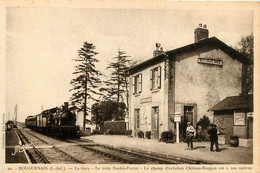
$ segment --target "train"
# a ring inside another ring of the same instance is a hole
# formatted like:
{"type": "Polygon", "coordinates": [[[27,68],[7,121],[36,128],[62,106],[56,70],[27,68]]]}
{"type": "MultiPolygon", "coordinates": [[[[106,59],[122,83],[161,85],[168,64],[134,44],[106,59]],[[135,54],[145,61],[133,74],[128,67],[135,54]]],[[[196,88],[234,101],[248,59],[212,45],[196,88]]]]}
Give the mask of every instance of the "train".
{"type": "Polygon", "coordinates": [[[72,137],[77,137],[79,132],[80,127],[76,125],[76,114],[72,111],[69,109],[68,102],[66,102],[60,107],[56,107],[42,111],[40,114],[28,116],[25,120],[25,126],[28,128],[44,132],[48,134],[49,135],[63,138],[72,137]]]}

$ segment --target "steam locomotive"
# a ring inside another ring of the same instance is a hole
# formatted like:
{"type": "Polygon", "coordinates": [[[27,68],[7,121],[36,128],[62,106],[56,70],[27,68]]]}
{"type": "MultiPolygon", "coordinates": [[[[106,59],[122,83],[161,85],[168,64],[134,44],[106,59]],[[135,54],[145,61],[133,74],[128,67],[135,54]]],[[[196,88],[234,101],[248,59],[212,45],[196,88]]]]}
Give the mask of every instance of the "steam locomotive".
{"type": "Polygon", "coordinates": [[[60,107],[56,107],[49,109],[45,110],[41,113],[37,115],[29,116],[25,119],[25,125],[26,127],[48,133],[50,135],[63,138],[66,137],[77,137],[77,135],[79,131],[79,126],[76,126],[76,117],[75,113],[69,110],[68,103],[66,102],[59,108],[60,107]]]}

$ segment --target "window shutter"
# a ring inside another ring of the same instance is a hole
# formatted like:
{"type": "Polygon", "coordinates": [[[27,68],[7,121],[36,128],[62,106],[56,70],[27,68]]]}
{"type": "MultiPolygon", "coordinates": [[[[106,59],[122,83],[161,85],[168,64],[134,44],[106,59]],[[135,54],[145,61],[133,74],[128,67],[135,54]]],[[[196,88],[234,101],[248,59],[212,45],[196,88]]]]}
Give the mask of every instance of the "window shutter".
{"type": "Polygon", "coordinates": [[[139,77],[139,93],[143,92],[142,91],[142,74],[140,74],[139,77]]]}
{"type": "Polygon", "coordinates": [[[153,83],[152,79],[152,75],[153,71],[151,69],[150,72],[150,90],[154,89],[151,87],[153,87],[152,84],[153,86],[152,81],[153,83]]]}
{"type": "Polygon", "coordinates": [[[158,81],[157,79],[158,85],[157,83],[158,88],[161,88],[161,67],[159,65],[158,70],[158,81]]]}
{"type": "Polygon", "coordinates": [[[132,91],[134,95],[135,93],[135,76],[133,76],[132,79],[132,91]]]}

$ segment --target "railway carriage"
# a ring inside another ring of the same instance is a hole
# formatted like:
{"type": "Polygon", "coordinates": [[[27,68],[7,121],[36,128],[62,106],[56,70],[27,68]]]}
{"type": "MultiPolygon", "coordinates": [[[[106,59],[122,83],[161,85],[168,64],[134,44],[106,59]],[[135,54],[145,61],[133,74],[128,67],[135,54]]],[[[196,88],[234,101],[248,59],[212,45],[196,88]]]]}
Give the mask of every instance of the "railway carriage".
{"type": "Polygon", "coordinates": [[[35,115],[33,116],[28,116],[25,120],[25,126],[28,128],[32,128],[36,127],[36,116],[35,115]]]}

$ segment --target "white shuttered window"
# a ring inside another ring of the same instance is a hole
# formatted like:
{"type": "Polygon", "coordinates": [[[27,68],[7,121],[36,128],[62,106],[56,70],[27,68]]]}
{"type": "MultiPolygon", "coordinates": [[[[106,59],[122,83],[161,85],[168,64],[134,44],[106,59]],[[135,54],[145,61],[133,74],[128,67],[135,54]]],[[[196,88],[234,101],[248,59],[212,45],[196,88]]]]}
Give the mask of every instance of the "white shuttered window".
{"type": "Polygon", "coordinates": [[[159,66],[150,70],[150,90],[158,89],[161,88],[161,67],[159,66]]]}
{"type": "Polygon", "coordinates": [[[142,74],[137,74],[139,75],[133,76],[132,81],[133,79],[132,84],[133,90],[133,94],[141,93],[142,91],[142,74]]]}

